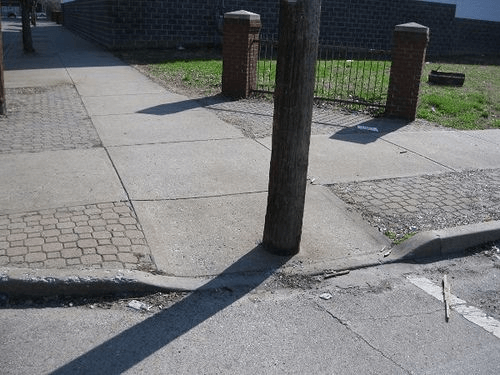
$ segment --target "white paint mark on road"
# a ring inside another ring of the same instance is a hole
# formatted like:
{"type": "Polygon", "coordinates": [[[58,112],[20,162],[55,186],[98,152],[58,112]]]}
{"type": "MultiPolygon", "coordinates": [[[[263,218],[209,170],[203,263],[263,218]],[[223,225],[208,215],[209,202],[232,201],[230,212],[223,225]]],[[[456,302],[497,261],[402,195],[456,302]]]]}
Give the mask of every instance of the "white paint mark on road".
{"type": "MultiPolygon", "coordinates": [[[[476,307],[468,305],[467,302],[450,293],[450,308],[455,311],[471,322],[479,326],[499,338],[500,338],[500,322],[484,313],[483,311],[476,307]]],[[[438,286],[428,279],[423,277],[408,276],[407,278],[411,283],[432,296],[442,302],[443,302],[443,294],[441,286],[438,286]]]]}

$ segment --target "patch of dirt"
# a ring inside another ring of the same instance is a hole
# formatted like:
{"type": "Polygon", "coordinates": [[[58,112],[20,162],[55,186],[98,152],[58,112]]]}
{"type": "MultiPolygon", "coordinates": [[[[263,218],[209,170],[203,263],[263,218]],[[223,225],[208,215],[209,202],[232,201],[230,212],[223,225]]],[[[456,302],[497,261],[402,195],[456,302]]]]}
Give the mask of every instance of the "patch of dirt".
{"type": "Polygon", "coordinates": [[[14,88],[6,89],[7,92],[10,93],[14,94],[25,95],[40,94],[48,91],[50,89],[47,87],[28,87],[26,88],[14,88]]]}
{"type": "Polygon", "coordinates": [[[132,295],[120,294],[92,297],[70,296],[57,296],[30,298],[9,298],[8,296],[0,294],[0,309],[4,308],[13,309],[40,308],[82,307],[86,307],[92,309],[105,309],[128,308],[130,301],[139,301],[150,308],[142,311],[156,312],[169,307],[184,298],[189,293],[172,292],[167,293],[159,293],[143,295],[132,295]]]}
{"type": "Polygon", "coordinates": [[[372,294],[380,294],[394,290],[394,285],[400,281],[395,280],[391,279],[384,279],[377,282],[372,283],[365,281],[364,285],[345,286],[341,286],[337,285],[335,288],[335,292],[339,294],[361,295],[369,293],[372,294]]]}
{"type": "Polygon", "coordinates": [[[295,274],[278,273],[271,278],[266,284],[266,288],[271,289],[299,289],[304,290],[311,289],[318,286],[322,279],[314,276],[295,274]]]}

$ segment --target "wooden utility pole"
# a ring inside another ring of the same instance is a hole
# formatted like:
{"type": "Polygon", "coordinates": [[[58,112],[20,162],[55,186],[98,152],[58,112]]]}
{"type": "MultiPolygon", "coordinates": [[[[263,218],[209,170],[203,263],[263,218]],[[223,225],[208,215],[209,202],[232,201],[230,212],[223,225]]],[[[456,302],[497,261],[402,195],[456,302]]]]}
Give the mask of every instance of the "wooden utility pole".
{"type": "Polygon", "coordinates": [[[270,166],[267,210],[263,238],[263,246],[270,252],[281,255],[293,255],[299,252],[306,191],[308,162],[315,78],[315,67],[317,58],[321,5],[321,0],[280,0],[279,38],[274,109],[271,162],[270,166]]]}

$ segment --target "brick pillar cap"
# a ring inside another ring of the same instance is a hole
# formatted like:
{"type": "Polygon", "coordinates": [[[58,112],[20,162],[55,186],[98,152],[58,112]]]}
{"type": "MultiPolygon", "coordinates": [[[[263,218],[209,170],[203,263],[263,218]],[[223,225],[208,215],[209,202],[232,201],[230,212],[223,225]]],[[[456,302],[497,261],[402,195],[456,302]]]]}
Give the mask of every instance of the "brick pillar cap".
{"type": "Polygon", "coordinates": [[[411,23],[399,24],[401,25],[396,25],[395,30],[396,31],[407,32],[420,33],[425,34],[429,34],[429,28],[420,24],[413,22],[409,22],[411,23]]]}
{"type": "Polygon", "coordinates": [[[249,12],[244,10],[240,10],[238,11],[228,12],[224,14],[224,18],[227,19],[239,19],[253,21],[257,20],[260,21],[260,15],[255,13],[249,12]]]}

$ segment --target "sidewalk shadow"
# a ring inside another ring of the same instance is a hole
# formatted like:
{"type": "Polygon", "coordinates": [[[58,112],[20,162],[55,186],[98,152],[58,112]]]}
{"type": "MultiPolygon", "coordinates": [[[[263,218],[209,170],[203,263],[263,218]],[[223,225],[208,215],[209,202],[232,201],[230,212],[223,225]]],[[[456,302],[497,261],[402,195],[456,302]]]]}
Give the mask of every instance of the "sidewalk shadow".
{"type": "Polygon", "coordinates": [[[250,292],[263,282],[287,262],[291,258],[274,256],[268,253],[262,247],[256,247],[225,270],[217,277],[179,302],[121,333],[52,372],[53,375],[72,374],[84,373],[89,374],[105,373],[110,375],[123,373],[148,357],[226,308],[250,292]],[[214,297],[213,293],[203,292],[203,289],[223,288],[229,278],[250,262],[253,262],[256,257],[264,257],[268,262],[268,269],[264,272],[247,275],[246,283],[223,294],[214,297]]]}
{"type": "Polygon", "coordinates": [[[346,127],[335,133],[329,138],[332,139],[361,144],[368,144],[376,141],[384,135],[398,130],[409,124],[409,122],[405,120],[382,118],[376,118],[364,122],[355,126],[350,127],[346,127]]]}
{"type": "Polygon", "coordinates": [[[199,108],[203,108],[203,105],[196,99],[188,99],[186,100],[180,101],[162,104],[152,107],[146,108],[136,112],[136,113],[143,114],[160,116],[169,115],[186,111],[199,108]]]}
{"type": "Polygon", "coordinates": [[[25,53],[22,47],[21,20],[9,20],[3,26],[4,70],[17,70],[48,69],[94,67],[121,66],[127,66],[124,62],[115,57],[102,47],[85,40],[62,26],[54,24],[48,21],[40,21],[37,27],[31,27],[34,53],[25,53]]]}
{"type": "MultiPolygon", "coordinates": [[[[227,97],[220,93],[209,96],[201,97],[194,99],[189,99],[173,102],[162,104],[152,107],[146,108],[136,112],[136,113],[143,114],[161,116],[168,115],[199,108],[211,108],[211,106],[223,103],[236,101],[234,99],[227,97]]],[[[237,112],[239,111],[216,108],[219,111],[224,111],[237,112]]]]}

